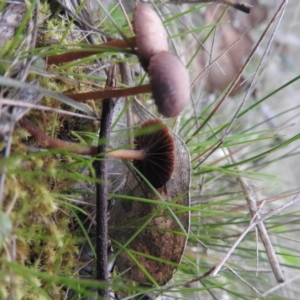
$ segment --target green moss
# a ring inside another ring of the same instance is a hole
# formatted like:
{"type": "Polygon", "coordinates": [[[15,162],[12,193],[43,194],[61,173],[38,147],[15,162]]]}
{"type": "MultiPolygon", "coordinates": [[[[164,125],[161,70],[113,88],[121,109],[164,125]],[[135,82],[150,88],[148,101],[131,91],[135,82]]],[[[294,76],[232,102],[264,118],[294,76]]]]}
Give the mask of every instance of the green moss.
{"type": "MultiPolygon", "coordinates": [[[[83,265],[78,260],[78,245],[83,233],[74,225],[73,212],[66,196],[69,191],[73,192],[75,181],[82,177],[79,171],[84,165],[84,160],[68,155],[37,148],[29,133],[23,128],[16,126],[12,139],[11,152],[8,158],[0,157],[0,164],[6,166],[6,179],[3,193],[4,197],[1,209],[9,219],[12,227],[10,232],[0,240],[0,299],[6,299],[12,292],[15,299],[45,299],[46,294],[52,299],[63,299],[65,294],[64,285],[58,278],[70,279],[78,276],[78,269],[83,265]],[[14,274],[14,283],[11,282],[10,274],[14,274]],[[14,259],[12,260],[12,245],[14,245],[14,259]]],[[[28,11],[24,19],[24,23],[13,39],[7,40],[0,50],[0,57],[8,60],[0,63],[0,74],[11,73],[19,68],[23,58],[41,55],[45,55],[45,45],[73,45],[81,41],[82,36],[75,29],[72,23],[68,24],[60,18],[48,18],[51,13],[48,1],[42,1],[39,11],[39,21],[37,49],[31,49],[29,53],[22,42],[27,35],[28,23],[32,18],[32,3],[27,1],[28,11]],[[12,64],[15,70],[9,70],[12,64]],[[17,60],[17,64],[11,63],[17,60]]],[[[54,76],[47,77],[31,70],[26,79],[35,78],[39,80],[40,86],[59,93],[69,92],[74,93],[88,91],[91,86],[102,87],[99,83],[95,84],[92,80],[85,75],[86,69],[91,62],[87,62],[57,67],[48,65],[46,71],[54,76]]],[[[24,116],[43,132],[52,137],[66,137],[65,130],[69,135],[73,131],[87,130],[94,129],[92,122],[88,122],[54,112],[46,112],[38,110],[31,110],[24,116]]],[[[44,97],[39,104],[54,108],[76,111],[51,97],[44,97]]],[[[44,59],[39,58],[38,71],[44,71],[45,64],[44,59]]],[[[58,46],[50,48],[61,51],[62,47],[58,46]]],[[[92,101],[86,104],[96,109],[92,101]]],[[[0,145],[1,149],[5,147],[4,143],[0,145]]]]}
{"type": "MultiPolygon", "coordinates": [[[[55,276],[59,275],[68,276],[73,276],[76,266],[78,251],[77,245],[79,241],[73,236],[70,226],[72,216],[68,205],[61,200],[60,193],[60,187],[64,190],[75,183],[67,178],[62,180],[57,177],[62,167],[61,156],[48,153],[38,153],[28,155],[26,144],[23,139],[26,135],[24,130],[17,130],[13,138],[12,153],[9,159],[4,161],[7,165],[7,172],[5,188],[5,197],[3,205],[3,211],[7,211],[13,227],[13,235],[6,237],[3,243],[4,249],[8,249],[11,242],[15,240],[15,248],[16,254],[15,263],[55,276]]],[[[52,283],[48,287],[48,282],[35,277],[30,278],[36,283],[24,281],[20,275],[19,280],[14,281],[14,291],[16,299],[45,299],[37,296],[37,287],[46,288],[53,299],[61,299],[64,292],[61,288],[61,284],[52,283]]],[[[9,268],[1,262],[11,260],[9,251],[1,251],[0,258],[0,269],[9,273],[9,268]]],[[[5,281],[1,280],[0,289],[0,299],[6,297],[10,285],[9,280],[5,288],[5,281]]]]}

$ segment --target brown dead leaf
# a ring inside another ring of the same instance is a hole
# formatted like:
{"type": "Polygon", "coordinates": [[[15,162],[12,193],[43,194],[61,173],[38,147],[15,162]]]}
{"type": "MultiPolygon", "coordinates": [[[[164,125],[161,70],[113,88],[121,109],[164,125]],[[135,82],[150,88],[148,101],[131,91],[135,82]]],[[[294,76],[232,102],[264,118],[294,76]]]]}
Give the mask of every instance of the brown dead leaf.
{"type": "MultiPolygon", "coordinates": [[[[226,14],[222,19],[221,24],[217,26],[215,35],[211,35],[205,44],[210,53],[211,57],[204,50],[200,54],[198,60],[200,66],[203,69],[214,59],[220,56],[215,63],[210,66],[208,72],[207,81],[205,86],[205,90],[210,93],[216,93],[224,90],[232,81],[242,66],[245,59],[250,53],[253,46],[253,42],[248,30],[249,29],[259,24],[266,18],[267,12],[267,8],[259,4],[257,0],[253,0],[250,4],[254,5],[254,7],[249,15],[246,15],[236,10],[229,9],[226,14]],[[210,47],[212,48],[210,52],[210,47]]],[[[224,11],[225,7],[222,5],[210,5],[206,7],[205,18],[205,25],[212,25],[216,23],[224,11]]],[[[243,88],[244,79],[242,78],[231,94],[238,92],[243,88]]]]}
{"type": "MultiPolygon", "coordinates": [[[[173,216],[165,206],[133,200],[115,199],[116,202],[111,214],[109,222],[109,236],[112,240],[112,244],[115,252],[117,252],[119,247],[114,241],[123,245],[149,220],[148,224],[116,258],[115,262],[118,272],[124,273],[123,277],[142,283],[153,284],[153,280],[160,285],[164,285],[172,278],[173,274],[181,260],[185,248],[189,226],[189,211],[179,213],[179,209],[172,208],[173,216]],[[132,255],[146,271],[145,273],[134,261],[130,255],[132,255]],[[147,273],[154,279],[150,281],[146,274],[147,273]],[[165,260],[165,263],[157,260],[165,260]],[[176,222],[180,222],[181,226],[176,222]]],[[[157,190],[164,201],[189,206],[190,162],[189,153],[184,143],[176,134],[172,132],[175,142],[175,168],[170,180],[161,188],[157,190]]],[[[118,194],[148,199],[157,200],[159,197],[131,170],[122,163],[114,162],[110,164],[110,172],[109,179],[111,191],[116,190],[118,194]]],[[[132,120],[135,125],[156,118],[137,102],[133,102],[132,107],[132,120]]],[[[120,145],[121,138],[112,138],[117,142],[112,146],[120,145]]],[[[120,126],[127,123],[124,120],[119,122],[120,126]]]]}

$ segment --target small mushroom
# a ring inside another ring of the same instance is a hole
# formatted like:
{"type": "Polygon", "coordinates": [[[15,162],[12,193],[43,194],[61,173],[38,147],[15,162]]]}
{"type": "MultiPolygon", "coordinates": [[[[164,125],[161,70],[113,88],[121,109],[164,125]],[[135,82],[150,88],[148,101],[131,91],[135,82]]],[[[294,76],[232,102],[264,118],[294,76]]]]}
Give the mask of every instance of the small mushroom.
{"type": "Polygon", "coordinates": [[[108,157],[115,158],[119,158],[128,160],[132,159],[134,165],[147,179],[151,183],[153,187],[158,188],[162,187],[171,177],[174,170],[175,150],[174,139],[167,126],[159,119],[152,119],[142,124],[142,127],[146,132],[136,137],[135,142],[136,145],[134,150],[127,149],[121,150],[116,150],[108,153],[108,157]],[[152,128],[156,131],[147,132],[147,128],[152,128]]]}
{"type": "Polygon", "coordinates": [[[153,56],[150,61],[149,68],[150,84],[154,100],[158,108],[158,111],[166,117],[174,117],[180,114],[183,109],[187,106],[190,95],[190,91],[189,74],[184,66],[176,56],[168,52],[164,51],[153,56]]]}
{"type": "Polygon", "coordinates": [[[156,12],[146,4],[137,3],[134,13],[134,29],[136,36],[136,44],[138,56],[140,61],[143,68],[147,71],[150,59],[154,55],[162,51],[168,51],[167,34],[163,24],[160,19],[156,12]]]}

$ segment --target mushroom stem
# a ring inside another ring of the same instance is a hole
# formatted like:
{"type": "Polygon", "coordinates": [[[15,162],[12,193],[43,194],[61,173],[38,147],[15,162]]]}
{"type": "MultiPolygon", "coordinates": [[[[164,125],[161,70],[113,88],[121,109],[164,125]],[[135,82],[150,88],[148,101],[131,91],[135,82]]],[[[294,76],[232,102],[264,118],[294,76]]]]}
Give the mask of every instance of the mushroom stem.
{"type": "Polygon", "coordinates": [[[118,150],[114,150],[110,152],[107,153],[107,156],[111,158],[117,158],[127,160],[144,160],[146,157],[146,152],[144,149],[138,150],[125,149],[122,149],[118,150]]]}
{"type": "Polygon", "coordinates": [[[97,99],[114,98],[118,98],[136,95],[140,94],[149,93],[151,92],[151,88],[149,84],[144,84],[146,85],[142,85],[133,87],[125,88],[109,89],[101,90],[90,92],[74,94],[63,94],[66,96],[76,101],[82,102],[91,99],[97,99]]]}
{"type": "Polygon", "coordinates": [[[75,51],[59,54],[49,56],[45,57],[45,61],[46,60],[48,64],[55,64],[57,65],[86,57],[104,52],[107,52],[111,47],[111,50],[116,49],[114,50],[121,49],[134,49],[135,47],[135,37],[130,37],[132,38],[128,38],[128,44],[123,40],[113,40],[109,42],[100,44],[101,45],[94,45],[89,47],[87,51],[79,51],[77,48],[75,51]]]}
{"type": "MultiPolygon", "coordinates": [[[[28,131],[31,135],[31,136],[35,138],[37,144],[44,147],[48,148],[57,149],[61,148],[62,149],[67,149],[72,152],[77,154],[86,155],[91,155],[93,156],[97,154],[97,148],[93,146],[90,147],[70,142],[65,141],[50,137],[40,131],[40,129],[33,125],[30,121],[24,118],[19,121],[19,125],[28,131]]],[[[116,150],[110,149],[106,156],[113,158],[117,158],[127,160],[142,160],[146,158],[146,151],[143,149],[139,150],[139,149],[135,150],[129,149],[122,149],[116,150]]]]}
{"type": "Polygon", "coordinates": [[[49,136],[44,133],[27,119],[26,118],[22,118],[18,123],[20,127],[21,127],[29,132],[31,136],[35,139],[35,141],[38,146],[47,148],[52,149],[67,149],[67,150],[77,154],[84,155],[96,155],[97,153],[97,147],[90,147],[82,145],[81,145],[71,142],[64,141],[59,139],[53,138],[49,136]]]}
{"type": "MultiPolygon", "coordinates": [[[[134,150],[127,149],[109,150],[106,157],[112,158],[116,158],[128,160],[132,160],[135,166],[147,179],[156,188],[161,188],[171,177],[174,170],[175,159],[174,148],[175,146],[173,137],[168,128],[160,119],[151,119],[142,124],[142,128],[146,128],[152,126],[160,126],[160,129],[150,134],[146,134],[136,137],[136,149],[134,150]]],[[[27,130],[35,140],[37,145],[54,149],[64,149],[77,154],[94,156],[98,154],[98,149],[94,146],[89,147],[70,142],[64,141],[50,137],[45,134],[38,128],[25,118],[24,118],[19,121],[19,126],[27,130]]]]}

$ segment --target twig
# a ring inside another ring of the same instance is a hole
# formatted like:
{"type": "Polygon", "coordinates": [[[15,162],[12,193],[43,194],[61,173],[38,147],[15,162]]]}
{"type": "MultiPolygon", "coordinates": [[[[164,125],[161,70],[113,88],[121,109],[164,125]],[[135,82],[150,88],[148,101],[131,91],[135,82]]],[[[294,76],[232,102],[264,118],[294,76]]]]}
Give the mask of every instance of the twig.
{"type": "MultiPolygon", "coordinates": [[[[108,236],[107,232],[108,228],[107,223],[107,209],[108,205],[107,200],[107,165],[104,154],[103,159],[97,160],[94,165],[97,178],[102,182],[96,184],[96,217],[97,227],[96,231],[97,235],[96,240],[97,266],[97,275],[96,279],[104,282],[104,283],[108,281],[108,266],[107,243],[108,236]]],[[[105,153],[107,150],[107,146],[112,122],[114,105],[115,105],[114,101],[108,98],[103,100],[102,111],[101,126],[99,136],[99,141],[103,141],[98,146],[98,153],[105,153]]],[[[113,86],[116,69],[115,67],[110,67],[106,85],[109,86],[113,86]]],[[[105,300],[109,299],[109,290],[106,285],[98,290],[98,296],[105,300]]]]}
{"type": "MultiPolygon", "coordinates": [[[[128,86],[132,86],[133,80],[132,82],[131,71],[130,66],[128,62],[124,62],[119,64],[120,71],[122,83],[127,85],[128,86]]],[[[127,125],[129,136],[129,143],[132,144],[134,143],[134,140],[132,126],[134,124],[133,119],[132,110],[131,106],[128,106],[128,108],[126,111],[127,121],[127,125]]],[[[126,104],[129,100],[128,97],[125,97],[126,104]]]]}
{"type": "MultiPolygon", "coordinates": [[[[189,281],[184,283],[185,286],[201,280],[209,276],[216,276],[227,260],[231,255],[235,249],[247,234],[247,233],[261,222],[265,221],[265,220],[278,214],[285,210],[290,206],[300,201],[300,191],[298,191],[298,192],[295,196],[291,201],[272,211],[256,219],[251,221],[249,225],[240,236],[234,244],[225,255],[219,263],[219,264],[213,267],[206,272],[204,273],[200,276],[189,281]]],[[[174,285],[170,285],[168,288],[178,287],[182,285],[183,284],[178,284],[174,285]]],[[[281,284],[277,286],[280,287],[286,283],[281,284]]],[[[266,292],[265,294],[262,296],[266,296],[266,292]]]]}
{"type": "Polygon", "coordinates": [[[195,3],[193,4],[200,3],[211,3],[209,2],[218,3],[222,3],[226,5],[230,6],[236,9],[248,14],[250,13],[253,6],[245,3],[240,3],[234,0],[170,0],[170,2],[177,2],[177,4],[190,3],[195,3]]]}
{"type": "MultiPolygon", "coordinates": [[[[280,283],[284,282],[284,279],[282,271],[276,256],[276,253],[273,247],[272,243],[270,239],[267,231],[263,223],[262,222],[256,225],[261,239],[266,251],[271,266],[277,281],[280,283]]],[[[254,218],[254,216],[257,212],[257,201],[255,193],[253,191],[248,184],[245,179],[239,176],[237,179],[239,182],[245,195],[247,203],[249,207],[252,218],[254,218]]],[[[259,218],[260,214],[258,214],[259,218]]]]}
{"type": "Polygon", "coordinates": [[[212,2],[217,2],[222,3],[226,5],[230,6],[245,13],[249,14],[251,12],[252,6],[248,4],[242,3],[236,2],[238,1],[230,0],[216,0],[212,2]]]}
{"type": "Polygon", "coordinates": [[[250,230],[251,230],[261,222],[280,213],[293,204],[294,204],[300,200],[299,196],[300,192],[289,202],[274,210],[258,218],[255,218],[244,231],[232,246],[226,254],[219,263],[219,264],[214,267],[212,272],[212,276],[216,276],[222,267],[224,265],[235,249],[247,234],[250,230]]]}
{"type": "MultiPolygon", "coordinates": [[[[280,283],[284,282],[284,279],[282,271],[276,256],[276,253],[273,246],[263,222],[257,225],[257,229],[266,251],[266,253],[269,259],[270,264],[277,281],[280,283]]],[[[239,176],[238,175],[237,179],[241,186],[244,194],[253,220],[257,217],[260,217],[260,215],[257,204],[257,199],[256,195],[251,188],[247,182],[243,177],[239,176]]],[[[231,162],[235,163],[236,162],[229,148],[231,162]]],[[[235,168],[239,171],[238,167],[235,168]]]]}
{"type": "Polygon", "coordinates": [[[225,267],[231,272],[243,282],[252,289],[252,290],[265,299],[265,297],[253,286],[249,283],[234,270],[228,266],[225,267]]]}
{"type": "Polygon", "coordinates": [[[265,292],[264,292],[263,296],[265,297],[270,294],[279,289],[284,288],[282,287],[286,286],[296,280],[300,279],[300,274],[298,274],[293,277],[285,281],[284,283],[278,284],[265,292]]]}

